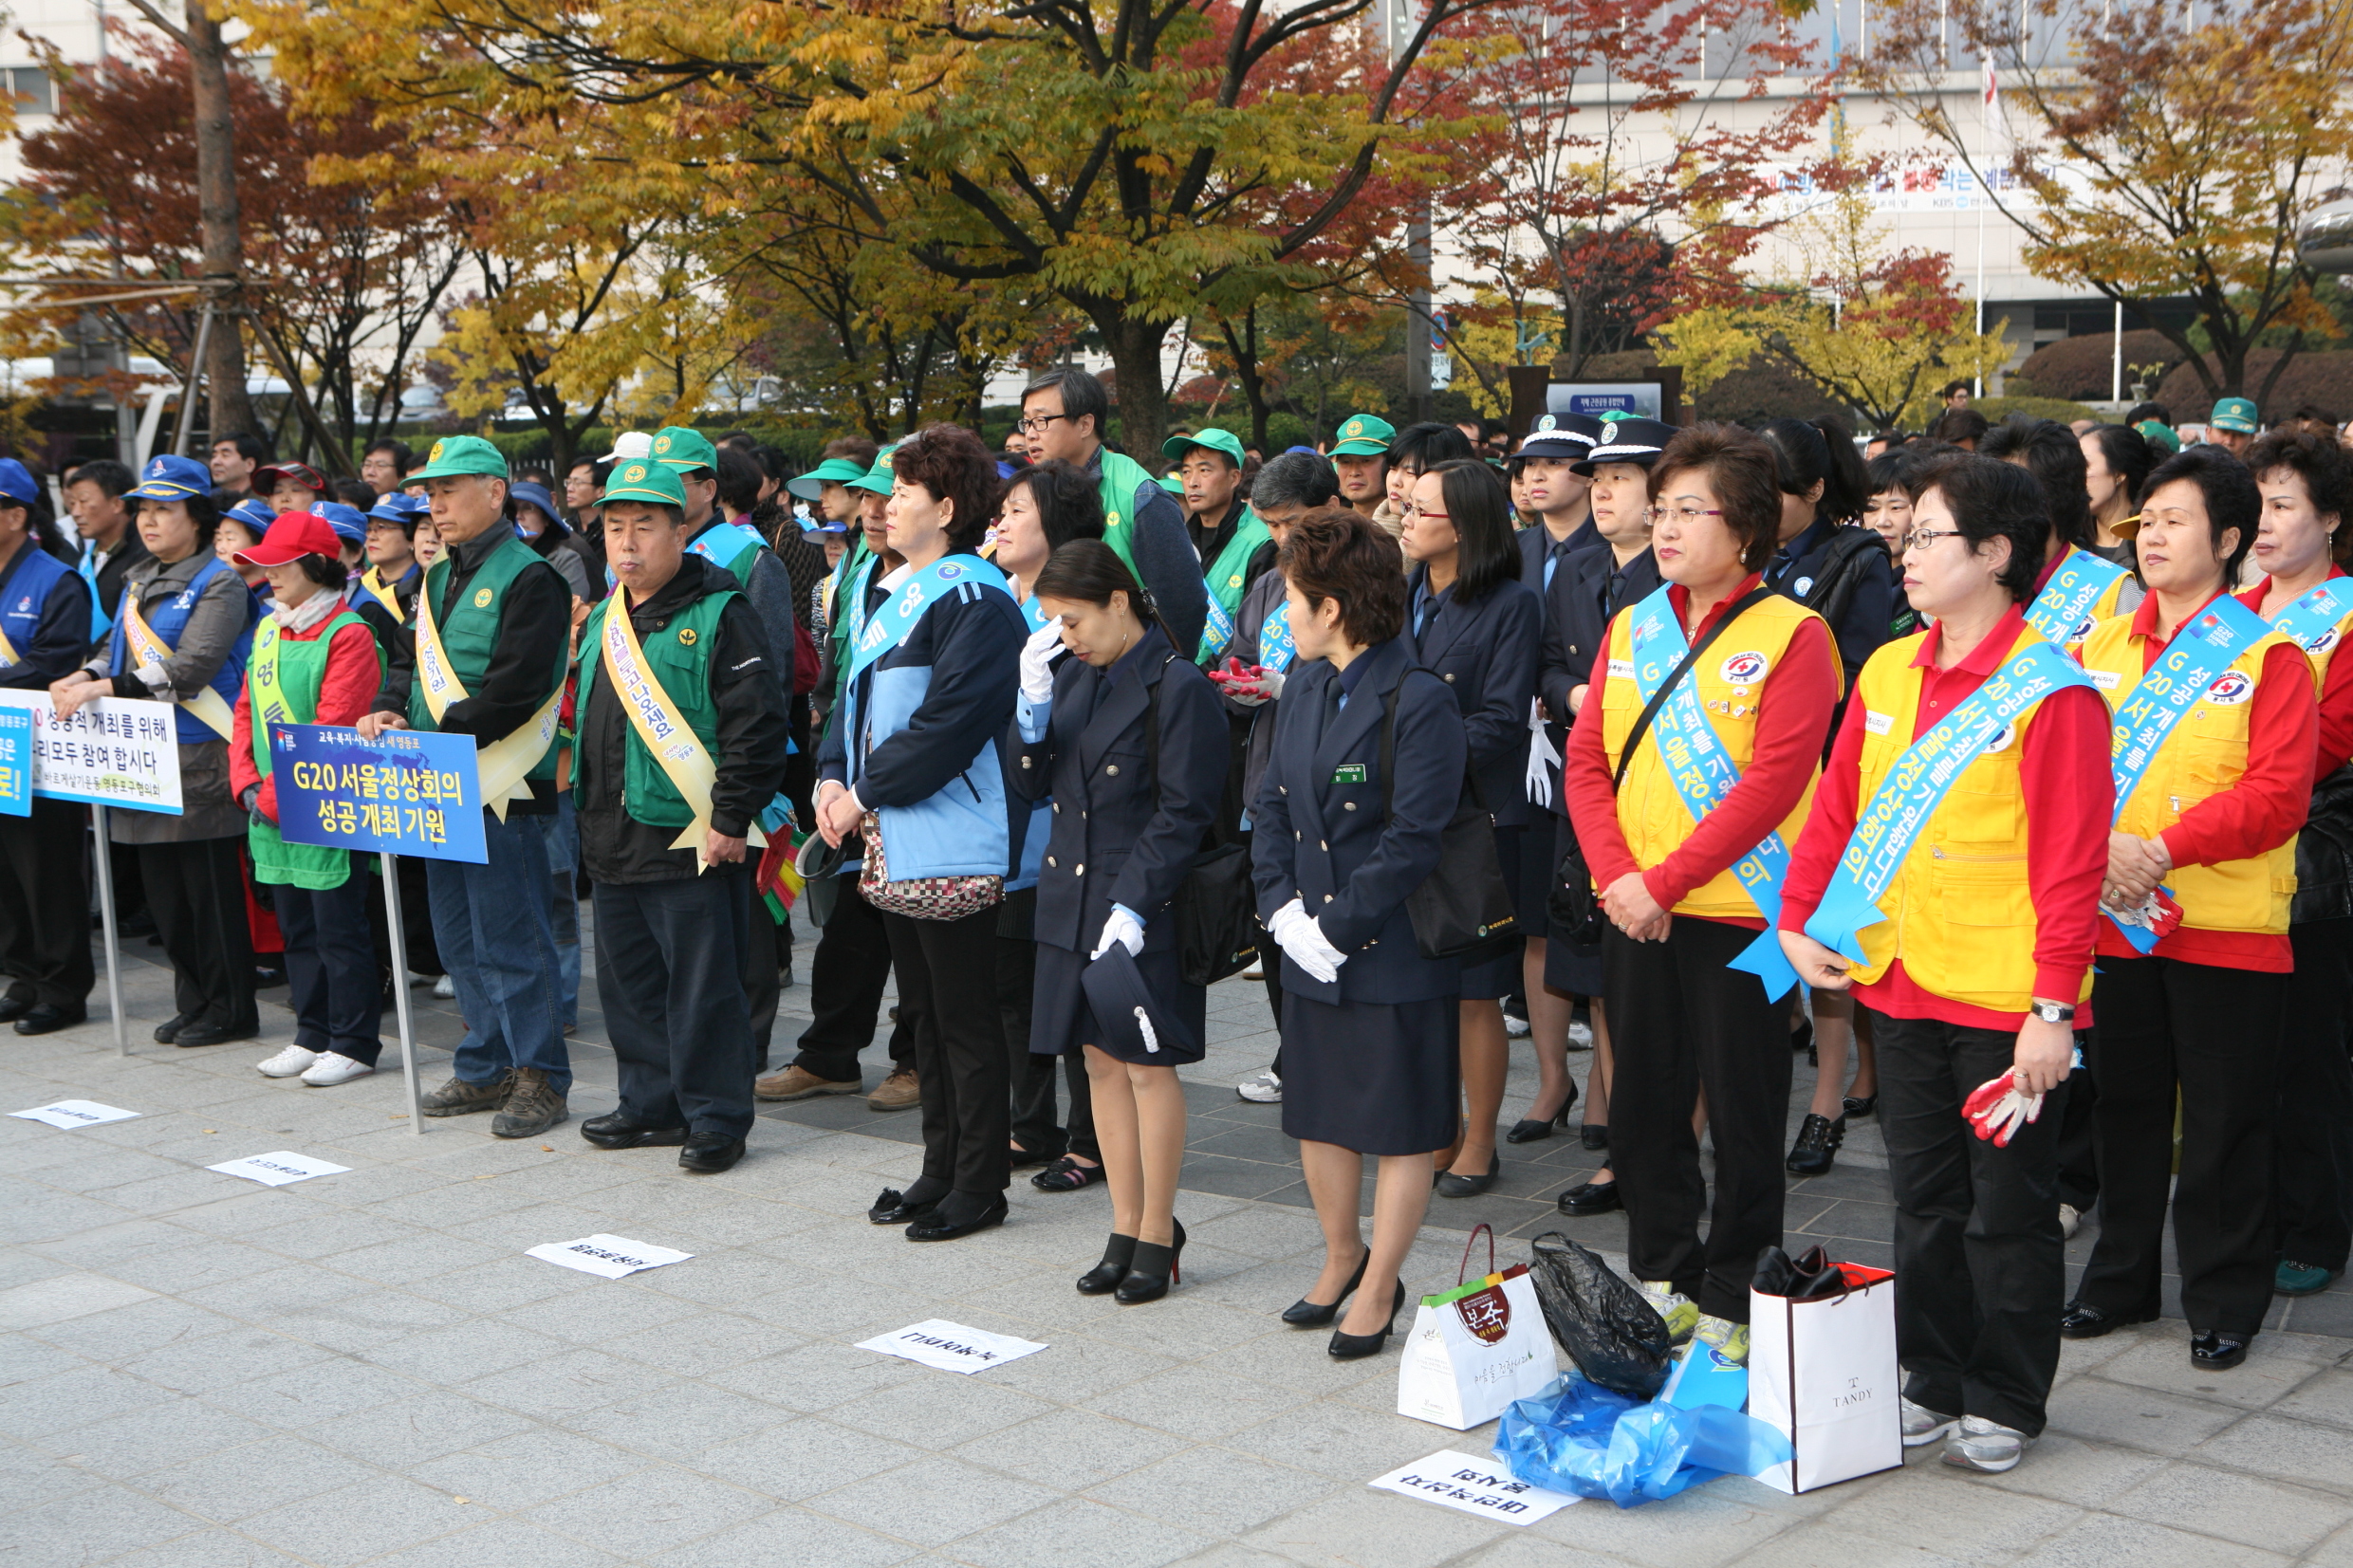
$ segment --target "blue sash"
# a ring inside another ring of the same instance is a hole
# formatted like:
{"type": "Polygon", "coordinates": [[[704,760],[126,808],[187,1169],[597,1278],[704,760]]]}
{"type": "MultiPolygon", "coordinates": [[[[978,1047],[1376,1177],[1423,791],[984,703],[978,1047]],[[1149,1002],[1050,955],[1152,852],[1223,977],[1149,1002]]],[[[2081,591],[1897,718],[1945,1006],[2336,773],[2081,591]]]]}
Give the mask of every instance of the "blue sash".
{"type": "Polygon", "coordinates": [[[732,563],[748,550],[755,550],[767,543],[756,530],[745,524],[720,522],[709,527],[687,545],[688,549],[732,571],[732,563]],[[720,545],[726,545],[725,555],[721,553],[720,545]]]}
{"type": "MultiPolygon", "coordinates": [[[[113,626],[112,617],[102,607],[98,580],[99,570],[95,546],[85,543],[77,565],[77,571],[88,586],[90,598],[90,642],[94,648],[104,638],[113,626]]],[[[122,542],[119,542],[117,549],[123,548],[122,542]]]]}
{"type": "Polygon", "coordinates": [[[1028,599],[1022,601],[1020,607],[1031,633],[1043,630],[1047,623],[1047,618],[1040,608],[1035,594],[1028,599]]]}
{"type": "MultiPolygon", "coordinates": [[[[1715,733],[1692,682],[1679,682],[1654,718],[1651,735],[1677,793],[1696,823],[1729,793],[1741,776],[1715,733]]],[[[1774,831],[1733,864],[1732,873],[1759,907],[1768,929],[1729,967],[1757,975],[1772,1000],[1787,994],[1798,978],[1781,950],[1776,932],[1781,905],[1780,888],[1789,861],[1787,848],[1774,831]]],[[[1690,649],[1663,585],[1636,607],[1630,630],[1637,692],[1646,707],[1690,649]]]]}
{"type": "Polygon", "coordinates": [[[1286,672],[1296,656],[1295,643],[1288,621],[1287,597],[1280,600],[1262,623],[1259,634],[1260,667],[1279,672],[1286,672]]]}
{"type": "Polygon", "coordinates": [[[1806,933],[1859,964],[1867,963],[1857,933],[1887,919],[1880,903],[1923,831],[1959,776],[2010,725],[2047,695],[2067,686],[2091,686],[2089,675],[2052,642],[2039,639],[2016,655],[1900,755],[1857,818],[1854,830],[1814,915],[1806,924],[1806,933]]]}
{"type": "Polygon", "coordinates": [[[2071,553],[2025,610],[2026,623],[2049,641],[2062,644],[2080,639],[2087,625],[2093,604],[2120,579],[2127,575],[2125,569],[2089,552],[2070,546],[2071,553]]]}
{"type": "Polygon", "coordinates": [[[880,657],[902,645],[930,604],[967,583],[994,587],[1011,599],[1010,587],[998,568],[975,556],[954,553],[909,576],[878,610],[872,619],[853,632],[844,683],[850,683],[880,657]]]}
{"type": "Polygon", "coordinates": [[[2321,654],[2332,646],[2340,623],[2353,611],[2353,579],[2339,578],[2324,581],[2270,618],[2270,628],[2294,641],[2308,654],[2321,654]]]}
{"type": "MultiPolygon", "coordinates": [[[[2111,733],[2111,756],[2116,793],[2116,819],[2120,820],[2130,798],[2182,715],[2247,649],[2273,629],[2259,617],[2226,592],[2177,631],[2167,649],[2115,710],[2111,733]]],[[[2139,951],[2146,953],[2156,946],[2156,937],[2144,928],[2117,921],[2118,928],[2139,951]]]]}

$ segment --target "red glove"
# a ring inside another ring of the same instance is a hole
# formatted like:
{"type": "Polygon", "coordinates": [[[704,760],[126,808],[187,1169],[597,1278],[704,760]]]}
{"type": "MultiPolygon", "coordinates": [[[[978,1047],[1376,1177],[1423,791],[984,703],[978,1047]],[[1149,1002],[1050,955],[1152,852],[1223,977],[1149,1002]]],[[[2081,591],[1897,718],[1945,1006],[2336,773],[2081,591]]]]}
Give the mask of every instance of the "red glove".
{"type": "Polygon", "coordinates": [[[2015,1087],[2013,1071],[2008,1071],[1980,1086],[1964,1102],[1964,1115],[1979,1139],[1992,1141],[1999,1149],[2007,1146],[2021,1126],[2037,1121],[2044,1100],[2043,1095],[2024,1095],[2015,1087]]]}

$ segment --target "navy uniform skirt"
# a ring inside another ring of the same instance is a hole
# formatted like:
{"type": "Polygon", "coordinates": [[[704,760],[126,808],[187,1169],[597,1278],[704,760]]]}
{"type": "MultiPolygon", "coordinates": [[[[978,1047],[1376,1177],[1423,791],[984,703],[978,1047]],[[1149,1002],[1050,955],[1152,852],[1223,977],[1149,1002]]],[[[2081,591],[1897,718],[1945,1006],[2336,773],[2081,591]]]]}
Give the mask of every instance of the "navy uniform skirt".
{"type": "MultiPolygon", "coordinates": [[[[1602,997],[1603,986],[1601,942],[1575,944],[1555,934],[1547,942],[1545,968],[1545,985],[1553,991],[1588,997],[1602,997]]],[[[1573,840],[1574,829],[1567,818],[1554,815],[1555,831],[1549,839],[1553,857],[1541,885],[1548,901],[1552,878],[1562,856],[1573,840]]],[[[1531,829],[1530,838],[1541,836],[1531,829]]]]}
{"type": "Polygon", "coordinates": [[[1433,1152],[1453,1143],[1459,1124],[1458,998],[1452,996],[1400,1003],[1326,1003],[1287,991],[1284,1000],[1282,1039],[1283,1132],[1293,1138],[1327,1143],[1366,1154],[1398,1155],[1433,1152]]]}
{"type": "Polygon", "coordinates": [[[1158,1051],[1126,1054],[1117,1049],[1096,1021],[1081,979],[1089,962],[1088,956],[1044,941],[1035,944],[1035,972],[1029,1049],[1032,1055],[1061,1056],[1077,1054],[1089,1043],[1121,1060],[1147,1065],[1177,1066],[1198,1062],[1204,1054],[1206,988],[1182,982],[1178,951],[1174,949],[1139,954],[1135,962],[1160,1012],[1176,1022],[1194,1042],[1189,1048],[1164,1039],[1158,1051]]]}

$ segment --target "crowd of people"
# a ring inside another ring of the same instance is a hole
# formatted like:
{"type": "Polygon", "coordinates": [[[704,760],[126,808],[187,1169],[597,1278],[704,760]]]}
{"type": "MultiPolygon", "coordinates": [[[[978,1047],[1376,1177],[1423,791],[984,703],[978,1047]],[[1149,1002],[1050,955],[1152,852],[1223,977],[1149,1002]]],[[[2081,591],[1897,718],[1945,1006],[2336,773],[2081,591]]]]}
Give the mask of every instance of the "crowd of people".
{"type": "MultiPolygon", "coordinates": [[[[915,1242],[950,1242],[1003,1222],[1015,1170],[1052,1194],[1108,1188],[1111,1234],[1077,1289],[1143,1303],[1181,1283],[1182,1069],[1205,1054],[1205,986],[1256,955],[1280,1054],[1238,1092],[1283,1107],[1327,1246],[1285,1322],[1329,1329],[1333,1357],[1380,1353],[1405,1297],[1402,1264],[1430,1204],[1491,1189],[1498,1148],[1571,1134],[1571,1051],[1591,1051],[1577,1136],[1607,1164],[1556,1200],[1568,1217],[1624,1212],[1630,1272],[1673,1336],[1745,1359],[1751,1274],[1784,1234],[1788,1178],[1829,1171],[1854,1120],[1880,1118],[1893,1179],[1904,1438],[1968,1468],[2006,1470],[2040,1431],[2061,1344],[2158,1316],[2169,1208],[2196,1368],[2242,1362],[2273,1297],[2325,1289],[2352,1245],[2353,662],[2330,657],[2353,615],[2345,450],[2326,426],[2261,432],[2236,398],[2186,448],[2160,415],[2082,429],[1950,407],[1924,437],[1784,417],[1756,428],[1547,414],[1528,433],[1350,415],[1329,447],[1260,454],[1226,430],[1179,430],[1148,463],[1107,445],[1104,387],[1066,367],[1031,382],[1005,447],[936,424],[885,448],[844,437],[805,474],[748,435],[634,432],[562,476],[519,472],[483,437],[372,448],[348,482],[226,436],[212,462],[86,463],[65,477],[78,547],[52,535],[43,486],[0,460],[0,684],[176,704],[184,810],[111,813],[110,867],[174,966],[177,1012],[155,1037],[186,1047],[256,1038],[255,991],[282,968],[297,1029],[258,1070],[326,1087],[372,1073],[390,987],[442,976],[468,1029],[427,1115],[490,1114],[497,1136],[535,1136],[567,1118],[583,897],[593,899],[597,987],[620,1068],[620,1108],[580,1126],[600,1149],[676,1145],[686,1171],[722,1172],[742,1157],[757,1102],[853,1095],[921,1115],[922,1169],[868,1211],[915,1242]],[[386,931],[372,859],[282,839],[266,729],[274,720],[471,734],[479,752],[487,860],[401,862],[412,929],[386,931]],[[795,901],[817,925],[808,1024],[787,1061],[770,1054],[795,901]],[[1513,1039],[1538,1067],[1535,1099],[1504,1120],[1513,1039]],[[2091,1211],[2100,1235],[2071,1292],[2062,1246],[2091,1211]],[[870,1092],[862,1066],[895,976],[884,1070],[870,1092]],[[1820,1072],[1788,1143],[1797,1053],[1820,1072]]],[[[0,1015],[29,1035],[80,1022],[93,980],[82,810],[47,799],[0,824],[0,1015]]]]}

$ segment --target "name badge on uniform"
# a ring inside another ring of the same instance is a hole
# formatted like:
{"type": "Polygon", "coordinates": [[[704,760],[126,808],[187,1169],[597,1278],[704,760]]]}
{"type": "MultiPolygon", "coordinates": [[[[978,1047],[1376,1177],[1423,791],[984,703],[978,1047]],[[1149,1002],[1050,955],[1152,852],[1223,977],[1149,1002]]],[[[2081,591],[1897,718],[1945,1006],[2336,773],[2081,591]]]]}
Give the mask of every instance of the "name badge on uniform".
{"type": "Polygon", "coordinates": [[[1362,764],[1347,764],[1335,767],[1329,782],[1333,784],[1362,784],[1366,782],[1366,766],[1362,764]]]}
{"type": "Polygon", "coordinates": [[[1891,732],[1893,725],[1893,715],[1881,713],[1865,710],[1865,729],[1867,733],[1876,736],[1883,736],[1891,732]]]}

